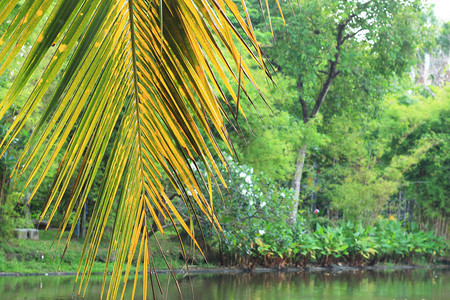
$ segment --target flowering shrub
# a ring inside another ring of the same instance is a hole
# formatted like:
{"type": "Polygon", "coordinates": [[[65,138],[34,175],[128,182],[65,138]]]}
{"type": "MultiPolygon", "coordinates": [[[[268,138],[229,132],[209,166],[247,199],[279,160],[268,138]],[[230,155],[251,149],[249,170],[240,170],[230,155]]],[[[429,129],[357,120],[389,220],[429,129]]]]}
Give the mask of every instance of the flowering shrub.
{"type": "MultiPolygon", "coordinates": [[[[213,197],[215,201],[215,209],[224,233],[204,232],[211,247],[222,250],[221,258],[224,264],[235,264],[246,265],[251,261],[260,260],[264,262],[264,258],[269,261],[281,256],[286,248],[286,240],[292,240],[292,231],[288,223],[290,208],[292,204],[293,194],[291,190],[279,186],[273,181],[262,174],[256,174],[253,169],[245,165],[239,165],[228,157],[228,170],[221,170],[229,190],[220,194],[217,187],[213,187],[213,197]],[[270,240],[272,247],[266,251],[261,241],[270,240]]],[[[207,222],[203,224],[206,229],[207,222]]]]}

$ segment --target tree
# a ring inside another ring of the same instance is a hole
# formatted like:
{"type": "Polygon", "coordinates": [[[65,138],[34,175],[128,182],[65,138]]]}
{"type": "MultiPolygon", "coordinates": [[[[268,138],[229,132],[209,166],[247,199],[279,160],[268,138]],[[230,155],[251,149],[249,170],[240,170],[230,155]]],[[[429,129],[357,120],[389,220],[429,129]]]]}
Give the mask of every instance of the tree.
{"type": "MultiPolygon", "coordinates": [[[[211,204],[201,192],[200,186],[206,184],[196,165],[197,160],[206,166],[208,179],[218,172],[212,151],[224,162],[224,157],[212,132],[217,132],[230,149],[229,137],[225,125],[245,116],[237,100],[239,93],[247,93],[247,86],[256,86],[250,70],[235,45],[240,43],[260,67],[264,68],[261,53],[251,26],[232,2],[199,1],[85,1],[61,0],[57,1],[25,0],[19,10],[14,10],[20,0],[13,0],[0,3],[0,24],[10,23],[0,40],[0,75],[5,72],[13,60],[22,55],[21,49],[37,27],[43,26],[20,70],[0,104],[0,117],[3,121],[10,107],[16,103],[34,72],[43,64],[45,68],[6,132],[0,146],[4,155],[44,96],[51,92],[51,98],[15,166],[12,177],[16,181],[29,171],[25,186],[35,182],[30,201],[58,156],[62,154],[49,197],[41,217],[47,216],[52,219],[73,175],[76,179],[68,206],[60,227],[61,233],[66,229],[71,213],[75,209],[75,219],[79,218],[108,145],[113,147],[88,231],[83,254],[84,266],[79,268],[80,291],[89,278],[89,273],[106,224],[116,201],[115,224],[108,255],[113,251],[118,251],[107,298],[115,298],[125,264],[125,282],[129,275],[133,256],[138,255],[137,273],[141,260],[144,274],[144,299],[146,294],[147,275],[152,266],[147,242],[153,218],[159,230],[163,232],[157,213],[173,223],[179,222],[192,238],[191,231],[165,192],[161,181],[167,177],[188,207],[198,206],[208,221],[219,227],[211,204]],[[239,24],[246,39],[241,36],[226,15],[226,11],[230,11],[239,24]],[[50,88],[61,69],[63,73],[53,92],[50,88]],[[230,82],[238,82],[238,93],[231,88],[230,82]],[[228,109],[233,101],[238,105],[236,110],[228,109]],[[232,96],[230,102],[224,95],[224,90],[232,96]],[[219,79],[224,83],[225,89],[218,84],[219,79]],[[206,140],[213,146],[208,149],[206,140]],[[226,59],[225,52],[232,58],[226,59]]],[[[73,233],[73,226],[70,231],[68,242],[73,233]]]]}
{"type": "Polygon", "coordinates": [[[397,190],[402,181],[401,172],[393,165],[381,163],[381,157],[386,146],[386,137],[378,137],[372,133],[372,128],[378,125],[376,118],[369,120],[355,119],[350,122],[343,115],[332,119],[327,126],[326,130],[330,142],[314,157],[322,171],[320,175],[321,207],[340,219],[349,220],[353,222],[360,222],[366,225],[372,225],[381,214],[390,198],[397,190]]]}
{"type": "Polygon", "coordinates": [[[450,113],[450,88],[448,84],[441,89],[433,88],[434,98],[427,93],[427,98],[410,93],[408,98],[402,98],[390,102],[377,127],[377,134],[387,140],[383,159],[385,164],[397,165],[404,177],[401,188],[405,196],[414,203],[414,210],[411,216],[420,226],[426,226],[427,230],[432,229],[440,235],[448,237],[448,218],[450,211],[448,203],[449,195],[449,164],[450,157],[449,130],[448,125],[450,113]]]}
{"type": "Polygon", "coordinates": [[[320,193],[316,202],[327,214],[348,220],[371,224],[382,214],[396,214],[399,220],[407,220],[427,227],[443,237],[447,234],[448,204],[448,176],[449,171],[448,130],[444,124],[448,123],[449,107],[448,87],[439,89],[432,87],[436,96],[425,98],[417,92],[422,90],[420,86],[415,89],[405,90],[401,93],[388,95],[381,106],[377,116],[365,119],[349,118],[342,116],[335,117],[321,130],[327,132],[329,142],[320,151],[312,154],[312,158],[316,162],[320,171],[319,180],[320,193]],[[404,199],[409,199],[407,204],[404,199]]]}
{"type": "MultiPolygon", "coordinates": [[[[353,109],[363,111],[380,101],[392,76],[402,74],[413,63],[416,49],[422,39],[417,37],[423,35],[420,1],[386,1],[382,0],[358,1],[337,1],[302,1],[288,9],[283,10],[287,12],[292,9],[292,14],[285,15],[286,25],[281,20],[271,20],[270,25],[274,35],[272,43],[263,48],[270,61],[284,74],[296,79],[298,95],[297,115],[305,124],[316,118],[324,103],[329,103],[325,106],[329,116],[353,109]]],[[[297,152],[296,168],[291,185],[295,192],[297,200],[299,196],[304,163],[308,144],[302,143],[297,152]]],[[[295,202],[292,211],[292,222],[295,222],[299,203],[295,202]]]]}

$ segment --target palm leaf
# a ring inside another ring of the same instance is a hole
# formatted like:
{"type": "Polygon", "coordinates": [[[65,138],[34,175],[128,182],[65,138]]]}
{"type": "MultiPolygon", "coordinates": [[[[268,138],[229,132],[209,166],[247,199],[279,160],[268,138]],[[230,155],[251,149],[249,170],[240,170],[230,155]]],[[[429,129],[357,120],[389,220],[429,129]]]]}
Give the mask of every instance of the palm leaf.
{"type": "MultiPolygon", "coordinates": [[[[236,84],[246,93],[246,80],[255,86],[250,70],[240,54],[243,48],[261,67],[265,67],[244,5],[245,18],[241,17],[238,9],[231,0],[207,1],[88,0],[25,0],[15,16],[9,15],[18,1],[1,2],[0,20],[11,18],[12,22],[0,40],[0,72],[4,72],[45,15],[47,20],[9,91],[0,104],[0,119],[4,116],[20,95],[40,64],[49,61],[31,93],[1,142],[3,154],[36,109],[46,93],[52,92],[51,97],[12,173],[16,181],[27,174],[25,187],[34,184],[31,200],[53,164],[60,161],[48,200],[41,217],[48,216],[51,221],[72,178],[76,178],[68,207],[60,227],[62,233],[67,227],[72,210],[76,213],[75,219],[79,218],[108,145],[114,144],[88,230],[77,279],[80,283],[79,293],[84,292],[106,224],[117,202],[113,230],[108,257],[113,250],[117,253],[107,298],[115,298],[119,291],[121,279],[126,283],[130,270],[132,258],[136,255],[145,262],[136,269],[144,272],[144,291],[152,265],[148,242],[151,219],[155,221],[159,231],[164,232],[156,213],[174,224],[178,223],[195,240],[192,232],[164,190],[162,181],[166,176],[189,208],[196,206],[213,225],[221,228],[213,211],[212,202],[200,192],[204,180],[199,180],[190,164],[200,162],[207,167],[209,185],[215,176],[225,185],[213,158],[216,154],[224,164],[225,160],[213,133],[217,133],[231,151],[229,137],[225,126],[243,112],[237,104],[237,111],[224,95],[228,93],[236,104],[240,101],[231,87],[236,84]],[[241,36],[228,17],[226,11],[231,13],[240,25],[245,37],[241,36]],[[64,73],[53,91],[49,88],[62,68],[64,73]]],[[[73,233],[72,226],[66,246],[73,233]]]]}

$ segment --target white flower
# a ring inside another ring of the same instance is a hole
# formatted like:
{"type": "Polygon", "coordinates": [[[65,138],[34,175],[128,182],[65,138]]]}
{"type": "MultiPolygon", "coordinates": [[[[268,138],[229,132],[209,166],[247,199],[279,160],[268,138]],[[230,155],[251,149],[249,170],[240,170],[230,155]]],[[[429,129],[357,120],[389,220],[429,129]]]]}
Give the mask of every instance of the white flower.
{"type": "Polygon", "coordinates": [[[244,172],[240,172],[239,176],[242,178],[247,176],[244,172]]]}
{"type": "Polygon", "coordinates": [[[243,195],[246,195],[247,191],[246,189],[243,189],[242,192],[243,195]]]}
{"type": "Polygon", "coordinates": [[[265,200],[264,202],[261,202],[260,207],[263,208],[266,204],[265,200]]]}
{"type": "Polygon", "coordinates": [[[285,194],[283,192],[279,195],[283,198],[285,198],[285,194]]]}
{"type": "Polygon", "coordinates": [[[191,191],[188,190],[187,192],[188,196],[192,196],[192,195],[191,191]]]}
{"type": "Polygon", "coordinates": [[[245,178],[245,182],[249,184],[251,184],[252,183],[251,178],[251,176],[249,175],[245,178]]]}
{"type": "Polygon", "coordinates": [[[259,230],[259,234],[261,235],[265,234],[265,231],[263,230],[259,230]]]}
{"type": "Polygon", "coordinates": [[[251,206],[254,204],[253,200],[250,200],[249,203],[250,207],[251,206]]]}
{"type": "Polygon", "coordinates": [[[251,174],[253,174],[253,168],[251,168],[250,171],[251,174]]]}

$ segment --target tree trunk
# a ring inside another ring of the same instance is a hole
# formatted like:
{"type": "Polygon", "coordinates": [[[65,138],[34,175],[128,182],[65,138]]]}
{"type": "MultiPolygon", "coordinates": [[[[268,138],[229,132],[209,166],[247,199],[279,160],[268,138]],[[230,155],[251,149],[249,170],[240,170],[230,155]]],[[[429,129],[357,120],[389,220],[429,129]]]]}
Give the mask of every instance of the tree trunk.
{"type": "Polygon", "coordinates": [[[292,179],[291,187],[294,191],[294,201],[291,214],[290,221],[291,224],[295,224],[297,220],[297,215],[299,203],[299,198],[300,194],[301,184],[302,175],[304,164],[306,152],[306,145],[302,145],[299,150],[298,153],[297,157],[296,168],[293,180],[292,179]]]}
{"type": "MultiPolygon", "coordinates": [[[[348,18],[340,23],[337,28],[336,44],[334,58],[329,60],[329,66],[327,71],[323,71],[326,75],[325,81],[322,85],[319,93],[315,99],[315,104],[310,114],[309,112],[307,102],[302,98],[303,88],[303,82],[301,74],[299,76],[297,80],[297,89],[300,95],[299,99],[302,109],[302,115],[304,124],[308,123],[309,120],[315,118],[321,107],[329,91],[334,79],[341,72],[337,70],[340,59],[341,47],[345,42],[347,40],[353,37],[361,30],[345,35],[345,30],[347,26],[357,14],[351,14],[348,18]]],[[[292,179],[291,187],[294,191],[294,202],[290,220],[291,224],[295,224],[297,219],[302,173],[304,165],[306,150],[306,145],[302,145],[299,150],[296,163],[296,168],[293,180],[292,179]]]]}
{"type": "Polygon", "coordinates": [[[4,205],[6,203],[8,187],[9,187],[9,178],[8,167],[0,161],[0,205],[4,205]]]}
{"type": "Polygon", "coordinates": [[[87,223],[87,213],[88,203],[88,199],[86,199],[83,210],[83,214],[81,222],[81,237],[84,238],[86,237],[87,223]]]}

